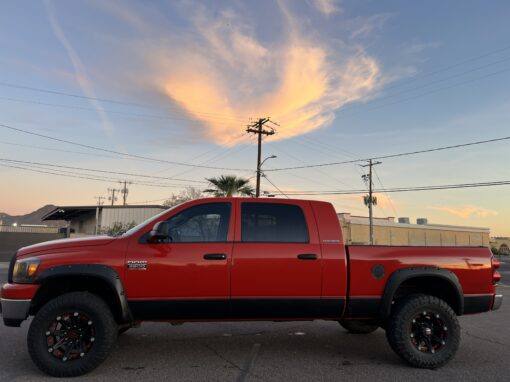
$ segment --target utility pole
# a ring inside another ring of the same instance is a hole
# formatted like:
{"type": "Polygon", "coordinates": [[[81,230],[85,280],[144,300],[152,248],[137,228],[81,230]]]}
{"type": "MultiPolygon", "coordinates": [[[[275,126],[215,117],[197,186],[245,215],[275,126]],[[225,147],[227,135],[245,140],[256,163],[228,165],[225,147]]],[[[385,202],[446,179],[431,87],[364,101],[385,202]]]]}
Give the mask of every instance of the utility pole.
{"type": "Polygon", "coordinates": [[[362,175],[362,179],[369,184],[369,195],[364,197],[365,203],[369,209],[369,216],[370,238],[370,245],[374,245],[373,228],[373,205],[376,204],[376,199],[373,195],[372,167],[382,163],[381,161],[374,162],[370,159],[368,165],[362,165],[362,167],[369,167],[369,175],[362,175]]]}
{"type": "Polygon", "coordinates": [[[111,205],[113,206],[115,201],[117,201],[117,197],[115,195],[116,193],[121,191],[121,190],[113,188],[108,188],[108,192],[111,193],[111,196],[107,197],[109,198],[107,199],[111,201],[111,205]]]}
{"type": "Polygon", "coordinates": [[[95,235],[98,235],[99,233],[99,207],[103,205],[105,197],[101,196],[96,196],[95,199],[97,199],[96,214],[96,218],[95,216],[96,221],[95,228],[95,235]]]}
{"type": "Polygon", "coordinates": [[[256,197],[260,197],[260,185],[261,171],[262,139],[262,135],[267,135],[267,136],[275,134],[274,128],[269,128],[266,130],[264,129],[264,125],[269,122],[272,122],[269,117],[265,118],[260,118],[255,122],[247,126],[246,132],[251,133],[258,134],[258,149],[256,177],[256,197]]]}
{"type": "Polygon", "coordinates": [[[129,194],[129,189],[127,188],[127,184],[131,184],[131,182],[124,181],[119,183],[124,186],[123,187],[120,191],[122,195],[123,199],[123,204],[125,207],[127,199],[128,192],[129,194]]]}

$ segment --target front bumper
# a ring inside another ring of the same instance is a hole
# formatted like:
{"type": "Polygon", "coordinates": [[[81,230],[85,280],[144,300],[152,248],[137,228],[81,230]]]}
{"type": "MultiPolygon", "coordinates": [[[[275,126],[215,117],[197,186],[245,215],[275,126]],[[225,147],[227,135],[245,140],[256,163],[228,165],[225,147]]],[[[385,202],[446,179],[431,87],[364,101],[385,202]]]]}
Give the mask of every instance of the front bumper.
{"type": "Polygon", "coordinates": [[[503,295],[501,294],[496,294],[494,297],[494,301],[493,303],[492,310],[496,310],[500,308],[502,304],[503,300],[503,295]]]}
{"type": "Polygon", "coordinates": [[[8,283],[2,285],[0,292],[0,311],[5,325],[19,327],[22,321],[26,319],[28,316],[32,301],[37,291],[40,286],[36,284],[16,284],[8,283]]]}
{"type": "Polygon", "coordinates": [[[22,321],[23,321],[28,317],[31,301],[30,299],[26,300],[16,300],[10,299],[0,298],[0,311],[5,325],[19,327],[22,321]]]}

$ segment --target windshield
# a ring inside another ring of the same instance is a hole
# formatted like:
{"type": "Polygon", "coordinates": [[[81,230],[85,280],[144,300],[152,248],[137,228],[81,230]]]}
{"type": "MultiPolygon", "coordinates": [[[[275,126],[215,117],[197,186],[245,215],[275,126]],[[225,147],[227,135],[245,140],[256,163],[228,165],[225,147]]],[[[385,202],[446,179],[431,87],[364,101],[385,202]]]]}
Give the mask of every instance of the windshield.
{"type": "Polygon", "coordinates": [[[121,235],[123,237],[131,235],[139,231],[139,230],[147,225],[150,225],[150,223],[156,220],[168,212],[174,209],[182,204],[183,203],[181,203],[161,212],[161,213],[158,214],[150,218],[130,229],[121,235]]]}

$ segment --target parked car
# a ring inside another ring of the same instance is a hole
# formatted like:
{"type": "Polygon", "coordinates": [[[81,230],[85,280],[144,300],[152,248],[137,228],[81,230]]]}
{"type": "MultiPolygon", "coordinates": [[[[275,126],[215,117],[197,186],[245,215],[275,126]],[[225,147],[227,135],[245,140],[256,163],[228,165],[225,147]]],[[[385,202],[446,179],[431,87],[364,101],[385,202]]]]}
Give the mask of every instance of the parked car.
{"type": "Polygon", "coordinates": [[[60,240],[38,244],[20,249],[11,261],[8,283],[1,289],[1,306],[5,326],[19,326],[29,315],[34,316],[28,332],[28,349],[33,362],[44,372],[57,377],[78,376],[96,368],[110,353],[118,334],[143,321],[165,321],[172,322],[240,320],[334,320],[352,333],[363,334],[383,328],[391,348],[406,362],[420,368],[437,368],[447,363],[459,348],[460,330],[457,316],[499,309],[503,297],[495,293],[500,276],[497,270],[499,265],[487,247],[441,247],[347,246],[344,242],[337,214],[330,203],[317,201],[246,198],[213,198],[193,201],[174,207],[135,227],[119,237],[98,237],[60,240]]]}

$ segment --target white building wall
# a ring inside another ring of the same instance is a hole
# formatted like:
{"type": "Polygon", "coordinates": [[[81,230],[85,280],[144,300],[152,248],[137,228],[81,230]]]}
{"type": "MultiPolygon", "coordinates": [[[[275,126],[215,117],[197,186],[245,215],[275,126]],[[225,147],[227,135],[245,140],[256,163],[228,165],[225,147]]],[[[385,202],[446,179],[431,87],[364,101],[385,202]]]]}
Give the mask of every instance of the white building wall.
{"type": "Polygon", "coordinates": [[[103,206],[101,213],[101,227],[104,229],[112,226],[117,222],[123,223],[125,224],[133,222],[136,224],[142,223],[144,221],[165,210],[165,208],[158,207],[142,208],[131,208],[128,206],[120,208],[110,208],[103,206]]]}
{"type": "Polygon", "coordinates": [[[96,223],[95,214],[94,215],[90,214],[90,215],[82,217],[78,220],[71,221],[70,228],[73,229],[76,234],[93,235],[95,234],[96,223]]]}

